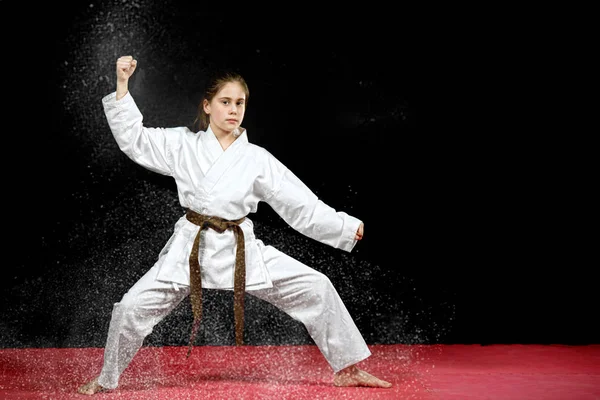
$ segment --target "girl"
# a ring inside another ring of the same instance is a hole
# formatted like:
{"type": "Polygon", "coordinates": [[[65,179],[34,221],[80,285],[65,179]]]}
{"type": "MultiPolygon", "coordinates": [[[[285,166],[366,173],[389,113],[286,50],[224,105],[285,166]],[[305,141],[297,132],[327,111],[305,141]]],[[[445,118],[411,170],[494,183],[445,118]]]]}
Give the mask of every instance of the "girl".
{"type": "Polygon", "coordinates": [[[130,56],[122,56],[116,61],[117,89],[102,100],[108,124],[120,149],[135,162],[148,169],[175,178],[180,203],[187,212],[175,223],[174,232],[160,253],[154,266],[114,305],[105,348],[103,366],[100,375],[79,388],[81,394],[93,394],[117,387],[121,375],[154,327],[189,294],[194,316],[190,346],[191,350],[202,312],[201,288],[234,290],[234,310],[237,346],[243,343],[243,300],[246,292],[272,304],[303,324],[334,372],[333,384],[337,386],[392,387],[391,383],[382,380],[358,368],[357,363],[372,355],[331,281],[324,275],[256,238],[248,214],[256,211],[259,201],[267,203],[292,227],[304,235],[349,253],[363,236],[364,223],[344,212],[338,212],[324,203],[284,165],[265,149],[249,142],[246,130],[241,127],[249,96],[248,86],[242,76],[228,72],[216,77],[208,84],[198,111],[199,130],[195,132],[186,127],[152,128],[144,126],[142,116],[128,88],[128,82],[138,63],[130,56]]]}

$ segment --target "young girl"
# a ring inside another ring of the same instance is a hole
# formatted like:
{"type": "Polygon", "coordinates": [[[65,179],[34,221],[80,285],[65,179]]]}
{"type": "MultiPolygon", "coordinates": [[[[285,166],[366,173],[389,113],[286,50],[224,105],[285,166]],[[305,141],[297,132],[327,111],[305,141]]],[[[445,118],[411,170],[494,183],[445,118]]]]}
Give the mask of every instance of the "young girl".
{"type": "Polygon", "coordinates": [[[104,354],[103,368],[98,376],[79,388],[81,394],[92,394],[116,388],[121,375],[154,327],[189,294],[194,317],[189,350],[191,350],[202,312],[201,288],[233,290],[236,344],[243,344],[243,299],[246,292],[272,304],[303,324],[334,372],[333,384],[337,386],[392,387],[391,383],[382,380],[358,368],[356,364],[372,355],[331,281],[323,274],[309,267],[256,238],[248,214],[256,211],[259,201],[267,203],[292,227],[302,234],[349,253],[363,236],[364,226],[360,220],[325,204],[283,164],[265,149],[249,142],[247,131],[241,127],[249,96],[248,85],[237,73],[225,73],[209,82],[198,111],[199,132],[194,132],[186,127],[166,128],[150,128],[143,125],[143,118],[128,89],[128,82],[138,63],[130,56],[122,56],[116,62],[117,90],[101,99],[109,126],[120,149],[135,162],[148,169],[175,178],[180,205],[187,211],[175,224],[174,231],[152,268],[138,280],[113,308],[104,354]]]}

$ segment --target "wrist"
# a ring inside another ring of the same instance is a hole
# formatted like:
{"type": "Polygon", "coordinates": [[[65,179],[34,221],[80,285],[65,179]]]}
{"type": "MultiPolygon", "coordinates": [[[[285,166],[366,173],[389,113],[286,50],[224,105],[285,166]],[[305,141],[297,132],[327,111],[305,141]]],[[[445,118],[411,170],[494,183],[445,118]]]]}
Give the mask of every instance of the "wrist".
{"type": "Polygon", "coordinates": [[[128,86],[127,81],[122,82],[120,81],[117,82],[116,95],[116,99],[119,100],[127,94],[128,90],[128,86]]]}

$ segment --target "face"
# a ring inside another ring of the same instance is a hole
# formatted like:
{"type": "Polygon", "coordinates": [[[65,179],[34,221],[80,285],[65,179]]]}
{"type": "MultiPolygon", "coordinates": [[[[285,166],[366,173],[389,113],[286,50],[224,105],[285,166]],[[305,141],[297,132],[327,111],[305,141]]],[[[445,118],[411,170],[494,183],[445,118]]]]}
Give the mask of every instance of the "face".
{"type": "Polygon", "coordinates": [[[246,102],[246,95],[241,85],[236,82],[229,82],[214,96],[210,103],[204,101],[204,111],[209,115],[211,128],[215,134],[230,134],[241,125],[244,117],[246,102]]]}

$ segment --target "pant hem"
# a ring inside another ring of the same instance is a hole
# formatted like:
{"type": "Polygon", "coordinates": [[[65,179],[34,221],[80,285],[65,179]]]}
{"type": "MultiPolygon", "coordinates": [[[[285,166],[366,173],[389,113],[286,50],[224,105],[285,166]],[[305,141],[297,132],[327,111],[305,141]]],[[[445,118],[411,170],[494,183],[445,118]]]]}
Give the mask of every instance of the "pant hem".
{"type": "Polygon", "coordinates": [[[106,384],[106,385],[102,383],[102,376],[100,375],[98,379],[98,384],[103,388],[109,390],[113,390],[117,388],[118,386],[118,382],[116,385],[106,384]]]}
{"type": "Polygon", "coordinates": [[[336,368],[333,368],[334,372],[335,373],[336,373],[352,365],[364,360],[370,356],[372,355],[371,351],[367,349],[363,354],[350,361],[347,362],[341,366],[336,368]]]}

